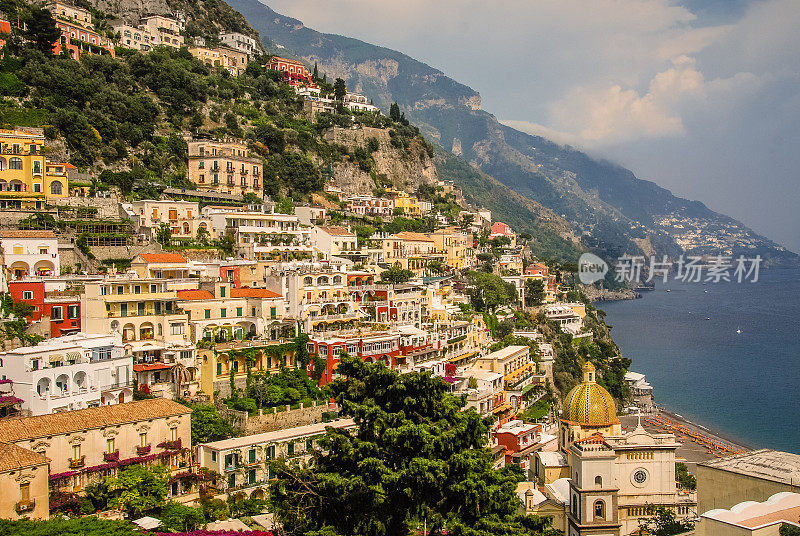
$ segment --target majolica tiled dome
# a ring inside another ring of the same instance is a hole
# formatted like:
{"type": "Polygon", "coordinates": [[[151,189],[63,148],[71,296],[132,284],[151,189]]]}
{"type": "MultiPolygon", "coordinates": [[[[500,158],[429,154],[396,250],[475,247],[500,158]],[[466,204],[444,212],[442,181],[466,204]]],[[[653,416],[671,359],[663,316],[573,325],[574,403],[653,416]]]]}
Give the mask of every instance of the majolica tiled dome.
{"type": "Polygon", "coordinates": [[[616,413],[616,407],[612,395],[605,389],[596,383],[595,367],[588,361],[583,368],[583,382],[571,390],[565,398],[562,419],[574,423],[592,426],[608,426],[619,423],[616,413]]]}

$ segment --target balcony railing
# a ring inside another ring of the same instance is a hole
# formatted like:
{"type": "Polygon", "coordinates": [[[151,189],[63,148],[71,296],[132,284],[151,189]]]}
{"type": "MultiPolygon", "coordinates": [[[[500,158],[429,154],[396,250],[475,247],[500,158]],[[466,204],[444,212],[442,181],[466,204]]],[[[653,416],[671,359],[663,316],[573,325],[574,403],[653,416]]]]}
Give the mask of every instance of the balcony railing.
{"type": "Polygon", "coordinates": [[[16,503],[16,507],[15,508],[17,513],[21,513],[28,512],[32,511],[35,507],[35,499],[30,499],[28,500],[20,501],[16,503]]]}
{"type": "Polygon", "coordinates": [[[84,455],[79,458],[70,458],[69,461],[69,465],[70,469],[75,469],[83,467],[85,464],[85,455],[84,455]]]}
{"type": "Polygon", "coordinates": [[[143,446],[137,446],[136,449],[137,455],[142,456],[149,454],[151,450],[151,445],[147,445],[143,446]]]}

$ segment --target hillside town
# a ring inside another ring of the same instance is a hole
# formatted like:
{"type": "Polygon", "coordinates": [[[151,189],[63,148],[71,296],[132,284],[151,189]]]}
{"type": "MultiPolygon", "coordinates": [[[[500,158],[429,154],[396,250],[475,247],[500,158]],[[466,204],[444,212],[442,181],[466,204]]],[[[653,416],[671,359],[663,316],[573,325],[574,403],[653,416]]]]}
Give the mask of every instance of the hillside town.
{"type": "MultiPolygon", "coordinates": [[[[490,477],[511,481],[514,517],[545,524],[524,534],[650,535],[667,522],[698,535],[776,535],[783,524],[800,526],[800,455],[748,449],[666,417],[656,404],[652,387],[619,352],[599,311],[589,301],[568,266],[546,258],[530,234],[493,217],[491,210],[468,203],[455,182],[419,178],[406,189],[361,169],[376,182],[364,190],[327,172],[322,188],[307,195],[268,195],[264,146],[245,137],[184,134],[186,158],[172,165],[186,175],[151,198],[126,192],[120,187],[98,188],[101,172],[56,157],[44,127],[9,125],[0,130],[0,315],[0,520],[114,520],[142,533],[185,534],[205,527],[207,534],[305,534],[291,522],[290,479],[343,446],[334,440],[397,440],[387,457],[420,461],[438,456],[416,441],[438,444],[449,427],[473,450],[486,453],[490,477]],[[373,421],[375,411],[394,418],[373,421]],[[459,405],[451,415],[440,406],[459,405]]],[[[256,63],[296,97],[308,122],[337,113],[383,115],[368,96],[331,84],[300,60],[265,54],[261,42],[246,33],[228,32],[206,38],[188,35],[182,13],[157,14],[96,24],[92,10],[58,0],[45,2],[60,33],[51,53],[73,58],[178,49],[226,76],[239,77],[256,63]]],[[[415,534],[445,534],[451,520],[430,518],[404,520],[415,534]]],[[[391,134],[367,138],[373,152],[406,146],[391,134]]],[[[323,135],[358,129],[332,124],[323,135]]],[[[361,466],[365,475],[390,469],[361,466]]]]}

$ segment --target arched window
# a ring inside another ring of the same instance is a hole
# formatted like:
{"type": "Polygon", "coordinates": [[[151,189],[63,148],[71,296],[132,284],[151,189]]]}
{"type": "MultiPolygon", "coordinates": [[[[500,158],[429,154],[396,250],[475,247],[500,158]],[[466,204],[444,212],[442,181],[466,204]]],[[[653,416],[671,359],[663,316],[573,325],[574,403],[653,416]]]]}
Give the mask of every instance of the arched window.
{"type": "Polygon", "coordinates": [[[23,162],[21,158],[15,157],[13,157],[9,159],[9,169],[20,170],[24,169],[23,168],[23,162]]]}
{"type": "Polygon", "coordinates": [[[5,158],[4,157],[0,157],[0,171],[7,169],[7,162],[5,158]]]}
{"type": "Polygon", "coordinates": [[[602,488],[602,477],[598,475],[595,479],[595,485],[600,488],[602,488]]]}
{"type": "Polygon", "coordinates": [[[594,504],[594,517],[597,519],[605,519],[605,503],[601,500],[597,500],[594,504]]]}
{"type": "Polygon", "coordinates": [[[305,286],[309,286],[313,285],[313,281],[312,277],[308,276],[304,278],[303,283],[305,286]]]}
{"type": "Polygon", "coordinates": [[[59,181],[55,181],[51,183],[51,194],[54,195],[61,195],[62,193],[62,185],[59,181]]]}

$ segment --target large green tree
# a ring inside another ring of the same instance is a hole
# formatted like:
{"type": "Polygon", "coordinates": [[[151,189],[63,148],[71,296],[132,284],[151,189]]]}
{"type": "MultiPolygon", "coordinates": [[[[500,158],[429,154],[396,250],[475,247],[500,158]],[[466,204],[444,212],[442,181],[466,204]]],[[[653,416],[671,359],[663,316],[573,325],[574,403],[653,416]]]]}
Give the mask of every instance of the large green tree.
{"type": "Polygon", "coordinates": [[[425,524],[432,534],[492,535],[497,534],[534,534],[515,513],[519,502],[514,492],[522,473],[512,468],[494,470],[492,453],[484,447],[487,440],[487,425],[475,411],[462,411],[463,400],[448,394],[445,383],[427,373],[399,374],[378,363],[368,364],[344,354],[337,370],[342,376],[328,386],[344,414],[355,419],[356,429],[346,430],[329,428],[307,467],[278,460],[273,465],[276,476],[269,489],[273,510],[289,535],[352,535],[367,536],[406,535],[425,524]]]}
{"type": "Polygon", "coordinates": [[[395,266],[390,266],[392,267],[380,273],[381,281],[394,284],[404,283],[410,280],[414,275],[412,271],[395,266]]]}
{"type": "Polygon", "coordinates": [[[340,78],[337,78],[334,83],[334,95],[336,100],[341,101],[343,100],[347,93],[346,85],[344,80],[340,78]]]}
{"type": "Polygon", "coordinates": [[[470,296],[473,307],[478,311],[489,312],[493,312],[499,306],[514,304],[517,300],[517,293],[513,284],[507,283],[500,277],[496,275],[488,273],[471,271],[467,275],[467,279],[469,287],[467,291],[470,296]]]}
{"type": "Polygon", "coordinates": [[[109,488],[116,496],[109,502],[114,506],[119,507],[127,512],[129,516],[140,517],[143,513],[163,505],[168,489],[169,470],[164,465],[147,466],[136,464],[128,467],[108,479],[109,488]]]}
{"type": "Polygon", "coordinates": [[[220,416],[216,406],[209,404],[199,404],[191,406],[193,410],[192,414],[191,425],[192,444],[214,441],[230,438],[234,435],[235,431],[230,422],[220,416]]]}
{"type": "Polygon", "coordinates": [[[545,288],[543,280],[525,279],[525,306],[531,306],[540,305],[543,303],[545,296],[545,288]]]}
{"type": "Polygon", "coordinates": [[[61,31],[56,27],[55,22],[49,10],[39,7],[31,7],[26,22],[25,36],[33,45],[38,50],[49,55],[53,53],[53,46],[61,38],[61,31]]]}
{"type": "Polygon", "coordinates": [[[671,536],[681,534],[688,532],[694,528],[694,523],[686,519],[677,521],[675,511],[662,506],[653,508],[651,506],[651,517],[640,520],[640,528],[642,532],[654,536],[671,536]]]}

